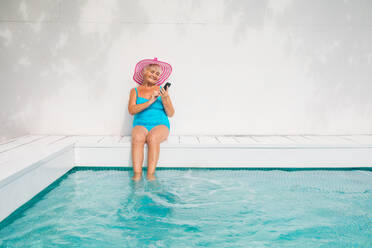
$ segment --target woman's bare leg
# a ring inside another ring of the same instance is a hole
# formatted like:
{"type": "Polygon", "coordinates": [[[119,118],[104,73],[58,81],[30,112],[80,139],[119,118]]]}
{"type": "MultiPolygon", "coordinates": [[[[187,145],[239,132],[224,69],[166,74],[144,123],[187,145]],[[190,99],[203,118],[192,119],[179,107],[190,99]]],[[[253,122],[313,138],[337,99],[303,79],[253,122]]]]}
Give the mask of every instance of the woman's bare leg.
{"type": "Polygon", "coordinates": [[[160,150],[160,143],[166,140],[169,134],[169,129],[164,125],[159,125],[155,127],[151,129],[151,130],[148,134],[146,140],[148,147],[148,154],[147,175],[147,180],[151,180],[155,179],[155,171],[157,162],[158,162],[160,150]]]}
{"type": "Polygon", "coordinates": [[[135,126],[132,130],[132,162],[133,164],[134,176],[131,178],[136,181],[141,179],[142,173],[142,168],[144,157],[144,144],[146,141],[146,137],[148,133],[148,130],[143,126],[135,126]]]}

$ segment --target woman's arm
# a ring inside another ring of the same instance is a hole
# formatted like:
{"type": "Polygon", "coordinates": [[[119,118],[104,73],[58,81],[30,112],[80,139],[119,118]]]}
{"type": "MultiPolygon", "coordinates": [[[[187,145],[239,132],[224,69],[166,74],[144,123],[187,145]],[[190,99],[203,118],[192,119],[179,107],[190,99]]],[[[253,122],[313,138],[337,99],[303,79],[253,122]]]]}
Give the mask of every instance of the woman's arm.
{"type": "Polygon", "coordinates": [[[169,89],[165,90],[162,88],[161,87],[160,93],[162,102],[166,113],[168,117],[172,117],[174,115],[175,111],[173,106],[169,95],[167,91],[169,89]]]}
{"type": "Polygon", "coordinates": [[[131,115],[134,115],[142,111],[150,106],[155,101],[158,94],[155,91],[154,93],[151,97],[150,100],[144,103],[140,104],[136,104],[136,97],[137,99],[136,93],[134,88],[133,88],[130,93],[130,97],[128,106],[128,110],[131,115]]]}

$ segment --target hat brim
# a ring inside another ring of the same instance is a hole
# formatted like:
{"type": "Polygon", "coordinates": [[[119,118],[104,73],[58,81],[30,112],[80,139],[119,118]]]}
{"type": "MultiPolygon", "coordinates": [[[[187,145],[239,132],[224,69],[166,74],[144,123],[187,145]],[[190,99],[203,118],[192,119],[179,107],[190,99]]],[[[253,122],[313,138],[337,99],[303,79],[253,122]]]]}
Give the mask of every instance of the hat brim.
{"type": "Polygon", "coordinates": [[[155,84],[159,86],[160,85],[164,83],[169,77],[172,71],[172,69],[171,65],[165,62],[159,61],[156,59],[145,59],[140,61],[136,64],[134,73],[133,77],[134,81],[141,85],[143,84],[143,73],[142,75],[143,68],[150,64],[156,64],[160,66],[162,70],[162,72],[159,77],[158,81],[155,84]]]}

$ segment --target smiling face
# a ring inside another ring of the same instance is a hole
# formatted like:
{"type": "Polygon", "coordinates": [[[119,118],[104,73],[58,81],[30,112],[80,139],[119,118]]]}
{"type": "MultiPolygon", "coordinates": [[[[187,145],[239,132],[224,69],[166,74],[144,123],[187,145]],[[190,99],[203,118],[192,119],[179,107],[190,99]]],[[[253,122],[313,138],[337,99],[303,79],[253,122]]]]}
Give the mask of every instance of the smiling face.
{"type": "Polygon", "coordinates": [[[159,80],[159,76],[161,75],[162,71],[160,66],[156,64],[150,64],[143,69],[143,85],[147,85],[150,86],[155,85],[158,80],[159,80]]]}

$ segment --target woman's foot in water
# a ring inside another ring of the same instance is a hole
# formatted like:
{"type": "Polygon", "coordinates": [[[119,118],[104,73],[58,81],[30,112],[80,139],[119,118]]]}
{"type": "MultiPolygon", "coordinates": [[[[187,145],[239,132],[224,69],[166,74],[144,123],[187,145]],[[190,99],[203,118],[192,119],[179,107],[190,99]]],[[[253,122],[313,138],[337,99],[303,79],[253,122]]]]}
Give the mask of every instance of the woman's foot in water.
{"type": "Polygon", "coordinates": [[[150,181],[157,179],[155,178],[155,174],[147,174],[147,180],[150,181]]]}
{"type": "Polygon", "coordinates": [[[137,181],[139,181],[141,179],[142,175],[142,173],[134,173],[134,177],[133,175],[132,180],[137,181]]]}

